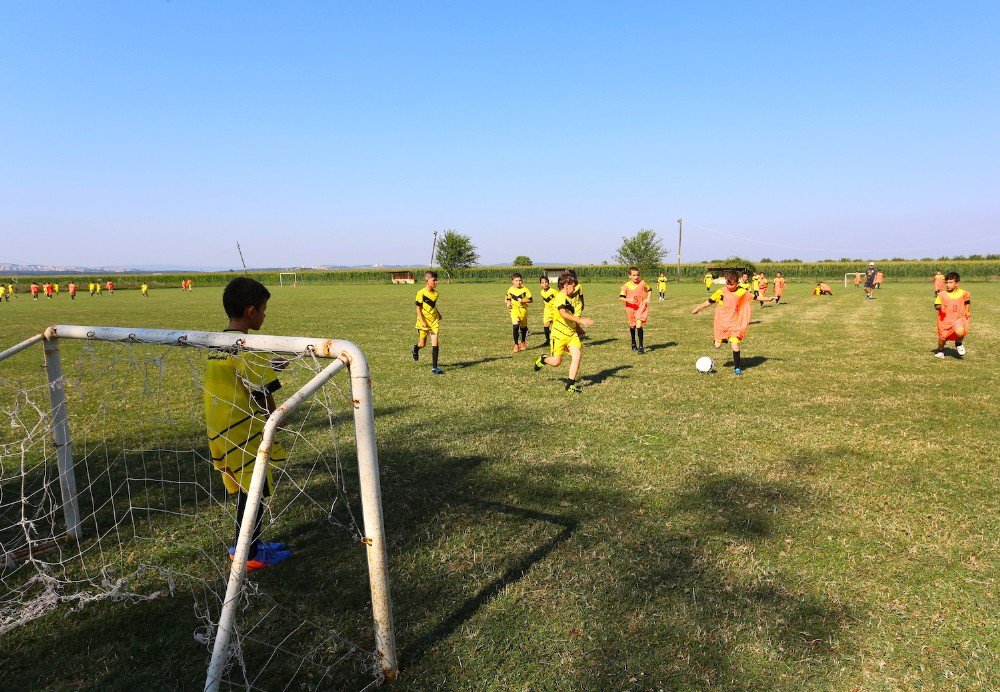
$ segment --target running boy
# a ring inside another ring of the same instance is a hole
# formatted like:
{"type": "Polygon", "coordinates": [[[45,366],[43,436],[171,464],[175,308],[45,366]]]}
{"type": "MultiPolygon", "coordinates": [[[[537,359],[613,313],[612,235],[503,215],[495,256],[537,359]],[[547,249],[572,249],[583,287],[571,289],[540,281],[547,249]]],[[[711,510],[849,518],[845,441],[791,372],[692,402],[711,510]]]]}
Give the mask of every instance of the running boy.
{"type": "Polygon", "coordinates": [[[559,291],[551,287],[549,277],[542,275],[539,280],[541,288],[540,295],[543,301],[544,306],[543,311],[543,319],[545,342],[544,346],[548,347],[551,336],[551,327],[554,317],[554,313],[556,304],[555,300],[559,295],[559,291]]]}
{"type": "Polygon", "coordinates": [[[936,270],[935,274],[933,278],[934,293],[936,297],[939,293],[945,289],[945,277],[940,270],[936,270]]]}
{"type": "Polygon", "coordinates": [[[75,282],[70,282],[68,286],[68,290],[71,298],[71,300],[75,300],[77,289],[78,288],[75,282]]]}
{"type": "Polygon", "coordinates": [[[556,310],[552,327],[551,355],[539,357],[534,364],[534,371],[539,371],[546,365],[557,367],[561,364],[563,354],[568,352],[572,359],[566,391],[579,394],[584,390],[576,383],[582,357],[582,345],[579,338],[580,325],[591,326],[594,320],[576,315],[574,306],[571,298],[577,285],[575,276],[566,271],[558,279],[560,294],[555,300],[556,310]]]}
{"type": "Polygon", "coordinates": [[[508,290],[505,296],[505,305],[510,312],[514,345],[513,350],[514,354],[527,348],[526,341],[528,319],[527,305],[533,301],[530,290],[523,286],[523,276],[519,273],[514,273],[512,277],[512,285],[508,290]]]}
{"type": "Polygon", "coordinates": [[[713,275],[707,271],[704,277],[704,282],[707,292],[711,291],[711,287],[714,281],[713,275]]]}
{"type": "Polygon", "coordinates": [[[786,285],[786,282],[781,273],[782,272],[777,272],[774,280],[775,300],[775,304],[779,303],[786,285]]]}
{"type": "Polygon", "coordinates": [[[658,277],[657,282],[658,291],[659,297],[659,301],[665,301],[665,293],[667,289],[667,281],[664,273],[661,271],[658,277]]]}
{"type": "MultiPolygon", "coordinates": [[[[736,273],[730,270],[723,273],[727,286],[716,291],[709,299],[692,310],[692,314],[696,314],[713,304],[717,306],[714,318],[714,348],[720,348],[723,342],[728,341],[732,348],[735,375],[742,375],[740,344],[745,338],[751,318],[751,292],[740,285],[736,273]]],[[[765,302],[773,302],[775,298],[765,298],[765,302]]]]}
{"type": "MultiPolygon", "coordinates": [[[[276,408],[273,395],[280,387],[276,371],[282,369],[288,362],[272,361],[263,354],[234,348],[211,351],[207,361],[204,382],[205,418],[213,466],[222,473],[222,481],[228,493],[237,494],[236,535],[229,550],[230,559],[234,556],[240,527],[248,502],[248,492],[256,461],[257,448],[267,418],[276,408]]],[[[229,283],[223,293],[223,305],[229,320],[226,331],[245,333],[260,329],[264,321],[270,293],[262,284],[248,277],[238,277],[229,283]]],[[[293,554],[280,543],[268,543],[260,541],[263,513],[257,509],[246,571],[265,568],[278,564],[293,554]]],[[[280,444],[274,443],[271,449],[262,497],[269,497],[275,488],[270,465],[287,461],[286,452],[280,444]]]]}
{"type": "Polygon", "coordinates": [[[418,332],[418,342],[413,346],[412,356],[415,361],[419,360],[419,351],[426,346],[427,337],[430,335],[432,351],[432,365],[431,372],[436,375],[443,375],[444,371],[438,368],[439,344],[439,329],[442,316],[437,307],[438,295],[436,288],[438,280],[437,272],[429,270],[425,272],[425,287],[417,292],[415,301],[416,321],[415,326],[418,332]]]}
{"type": "Polygon", "coordinates": [[[36,282],[32,282],[30,286],[30,291],[33,300],[38,301],[39,286],[36,282]]]}
{"type": "Polygon", "coordinates": [[[968,333],[971,316],[971,296],[970,292],[959,287],[960,275],[956,272],[949,272],[945,277],[945,288],[935,299],[935,307],[937,311],[937,321],[938,343],[935,353],[936,358],[945,358],[944,347],[947,341],[951,340],[955,343],[957,352],[959,357],[964,357],[966,350],[963,342],[968,333]]]}
{"type": "Polygon", "coordinates": [[[147,283],[143,282],[141,285],[141,292],[142,296],[148,298],[148,288],[149,288],[147,283]]]}
{"type": "Polygon", "coordinates": [[[629,324],[632,350],[641,354],[645,353],[643,339],[643,325],[648,322],[648,307],[652,289],[640,277],[640,272],[637,267],[633,266],[628,268],[629,281],[621,286],[619,300],[623,302],[625,306],[626,317],[629,324]]]}

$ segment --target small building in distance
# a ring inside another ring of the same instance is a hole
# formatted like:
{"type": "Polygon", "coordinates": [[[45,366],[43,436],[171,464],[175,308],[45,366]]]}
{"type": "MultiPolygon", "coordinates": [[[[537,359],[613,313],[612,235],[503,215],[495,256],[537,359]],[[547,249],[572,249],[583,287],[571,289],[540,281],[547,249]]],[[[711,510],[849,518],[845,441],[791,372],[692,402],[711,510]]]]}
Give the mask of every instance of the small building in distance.
{"type": "Polygon", "coordinates": [[[391,272],[391,280],[392,284],[414,284],[415,282],[413,271],[397,271],[395,272],[391,272]]]}

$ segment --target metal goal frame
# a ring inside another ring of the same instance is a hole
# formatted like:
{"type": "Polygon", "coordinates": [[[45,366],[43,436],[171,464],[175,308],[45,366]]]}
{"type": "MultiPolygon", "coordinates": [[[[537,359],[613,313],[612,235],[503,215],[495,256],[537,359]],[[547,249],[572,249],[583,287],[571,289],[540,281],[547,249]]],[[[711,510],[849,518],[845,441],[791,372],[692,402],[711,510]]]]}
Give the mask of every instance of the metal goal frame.
{"type": "MultiPolygon", "coordinates": [[[[56,325],[0,353],[0,361],[42,342],[48,385],[52,432],[56,448],[66,534],[62,540],[79,541],[83,536],[79,515],[72,449],[59,345],[60,339],[73,339],[215,349],[237,349],[313,356],[332,361],[271,413],[264,427],[248,494],[248,511],[260,504],[270,452],[276,432],[286,417],[342,369],[347,368],[350,376],[366,549],[369,572],[376,650],[385,676],[393,680],[399,670],[388,576],[388,566],[375,435],[370,373],[364,354],[355,344],[342,340],[219,332],[209,332],[73,325],[56,325]]],[[[230,571],[204,690],[218,691],[230,655],[235,623],[254,524],[255,510],[244,514],[230,571]]]]}

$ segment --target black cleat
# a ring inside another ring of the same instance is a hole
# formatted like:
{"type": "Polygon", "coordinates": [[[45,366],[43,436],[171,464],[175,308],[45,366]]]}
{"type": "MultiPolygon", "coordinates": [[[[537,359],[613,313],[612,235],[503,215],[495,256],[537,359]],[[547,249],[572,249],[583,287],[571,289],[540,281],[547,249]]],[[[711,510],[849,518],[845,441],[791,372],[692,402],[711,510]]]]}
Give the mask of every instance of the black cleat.
{"type": "Polygon", "coordinates": [[[418,345],[414,345],[412,349],[412,357],[414,361],[418,361],[419,359],[419,350],[420,350],[418,345]]]}

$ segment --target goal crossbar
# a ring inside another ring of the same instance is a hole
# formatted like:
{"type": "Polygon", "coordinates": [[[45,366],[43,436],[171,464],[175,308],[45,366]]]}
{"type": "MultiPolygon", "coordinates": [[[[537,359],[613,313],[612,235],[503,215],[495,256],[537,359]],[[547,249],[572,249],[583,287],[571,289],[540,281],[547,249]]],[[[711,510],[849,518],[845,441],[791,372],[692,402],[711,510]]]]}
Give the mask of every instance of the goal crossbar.
{"type": "MultiPolygon", "coordinates": [[[[80,540],[81,532],[76,504],[72,452],[58,343],[61,338],[126,343],[246,350],[310,356],[333,360],[270,414],[265,425],[248,494],[248,506],[255,507],[260,503],[270,453],[276,431],[287,416],[345,366],[350,374],[363,518],[377,651],[384,674],[392,680],[398,671],[398,664],[388,578],[388,570],[369,368],[365,356],[355,344],[343,340],[234,333],[70,325],[56,325],[0,353],[0,361],[43,341],[54,436],[56,445],[68,540],[80,540]]],[[[242,521],[205,685],[206,690],[218,690],[231,653],[230,644],[235,631],[235,620],[245,576],[245,568],[253,533],[255,512],[246,512],[242,521]]]]}

